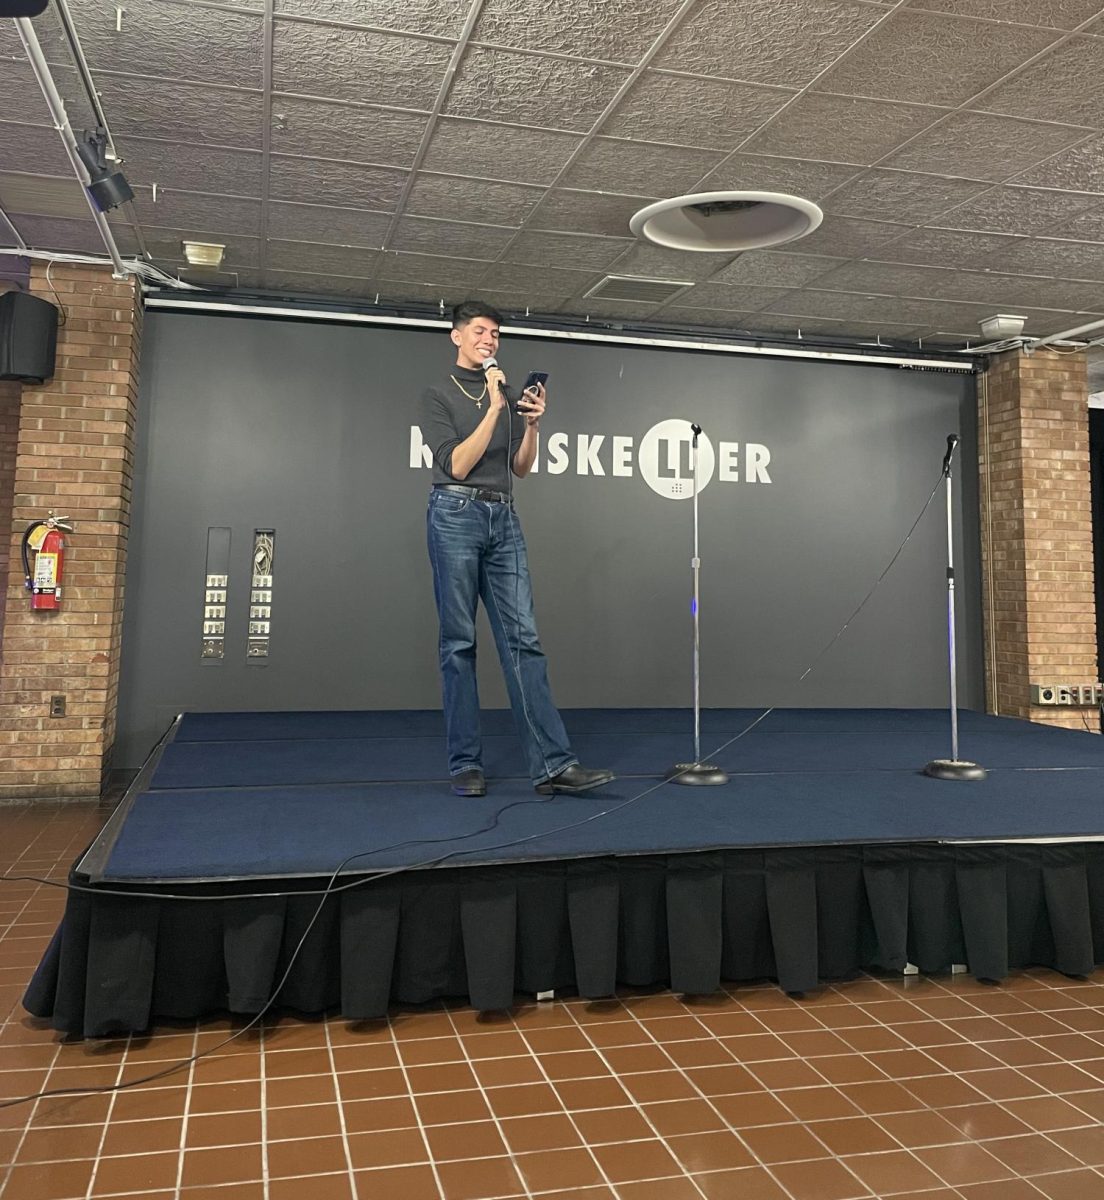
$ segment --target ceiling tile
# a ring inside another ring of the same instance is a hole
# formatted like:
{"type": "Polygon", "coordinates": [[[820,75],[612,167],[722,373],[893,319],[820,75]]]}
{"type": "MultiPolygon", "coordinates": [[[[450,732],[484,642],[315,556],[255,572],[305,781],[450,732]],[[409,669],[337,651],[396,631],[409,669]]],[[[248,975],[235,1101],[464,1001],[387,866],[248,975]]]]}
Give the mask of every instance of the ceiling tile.
{"type": "Polygon", "coordinates": [[[1009,270],[1038,274],[1047,274],[1069,279],[1094,280],[1104,280],[1104,244],[1053,240],[1049,239],[1030,239],[1019,243],[1006,257],[1002,266],[1009,270]]]}
{"type": "Polygon", "coordinates": [[[844,163],[871,165],[943,116],[940,109],[848,97],[809,93],[797,100],[762,132],[742,147],[745,151],[844,163]]]}
{"type": "Polygon", "coordinates": [[[524,230],[520,232],[505,250],[502,256],[505,262],[603,271],[628,248],[635,244],[632,239],[624,238],[588,236],[565,233],[524,230]]]}
{"type": "Polygon", "coordinates": [[[125,143],[126,155],[125,174],[132,186],[156,183],[158,187],[259,197],[261,191],[261,171],[262,155],[258,152],[195,146],[173,141],[158,141],[130,136],[125,143]]]}
{"type": "Polygon", "coordinates": [[[772,305],[782,299],[787,293],[787,288],[752,285],[733,285],[718,283],[701,283],[677,297],[679,308],[717,308],[753,312],[772,305]]]}
{"type": "Polygon", "coordinates": [[[631,244],[624,254],[611,266],[612,273],[651,278],[693,281],[708,279],[732,260],[733,256],[730,252],[720,253],[680,251],[640,241],[631,244]]]}
{"type": "Polygon", "coordinates": [[[990,111],[1099,128],[1104,124],[1104,102],[1099,93],[1100,70],[1104,57],[1104,49],[1098,37],[1075,37],[1045,54],[1042,58],[987,94],[976,106],[990,111]]]}
{"type": "Polygon", "coordinates": [[[1055,188],[1076,191],[1104,193],[1104,138],[1094,138],[1077,146],[1059,153],[1016,176],[1015,183],[1024,185],[1055,188]]]}
{"type": "Polygon", "coordinates": [[[328,205],[351,208],[363,207],[379,211],[392,209],[402,193],[408,173],[384,168],[338,163],[320,160],[273,155],[270,164],[270,194],[273,198],[312,204],[324,200],[328,205]]]}
{"type": "Polygon", "coordinates": [[[804,317],[824,317],[832,320],[849,321],[855,320],[902,325],[950,326],[971,329],[976,327],[976,322],[991,313],[986,306],[882,296],[868,298],[852,294],[808,289],[803,291],[793,292],[770,306],[772,311],[804,317]]]}
{"type": "Polygon", "coordinates": [[[0,164],[5,170],[75,178],[75,172],[61,139],[55,128],[39,125],[16,124],[0,121],[0,164]]]}
{"type": "Polygon", "coordinates": [[[125,157],[129,135],[179,140],[184,142],[261,149],[263,133],[263,98],[261,92],[102,74],[96,78],[96,85],[120,151],[125,157]]]}
{"type": "Polygon", "coordinates": [[[558,311],[563,302],[559,297],[542,295],[539,290],[527,289],[523,292],[515,290],[501,289],[495,290],[479,289],[478,297],[496,308],[510,321],[511,315],[522,321],[528,317],[554,313],[558,311]]]}
{"type": "Polygon", "coordinates": [[[781,287],[799,287],[823,275],[846,260],[798,253],[785,253],[763,250],[743,253],[715,276],[713,281],[733,285],[748,284],[769,285],[781,287]]]}
{"type": "MultiPolygon", "coordinates": [[[[48,106],[28,63],[24,61],[6,61],[0,56],[4,64],[0,77],[0,111],[6,121],[41,125],[51,121],[48,106]]],[[[52,65],[51,73],[74,126],[91,127],[91,109],[85,97],[75,69],[52,65]]],[[[8,22],[0,20],[0,28],[8,22]]]]}
{"type": "MultiPolygon", "coordinates": [[[[158,189],[156,203],[152,199],[151,189],[140,187],[135,189],[135,207],[141,223],[168,228],[204,230],[209,234],[239,234],[258,236],[260,231],[261,213],[261,201],[227,196],[214,196],[172,189],[158,189]]],[[[213,240],[222,240],[216,235],[213,240]]]]}
{"type": "Polygon", "coordinates": [[[993,272],[983,273],[954,271],[954,279],[945,292],[948,298],[985,301],[996,311],[1020,312],[1026,309],[1066,310],[1075,312],[1099,309],[1104,301],[1104,286],[1090,282],[1079,282],[993,272]]]}
{"type": "Polygon", "coordinates": [[[885,248],[868,256],[888,261],[981,270],[991,269],[1006,270],[1009,252],[1019,244],[1019,239],[1010,236],[939,229],[918,229],[885,248]]]}
{"type": "Polygon", "coordinates": [[[412,215],[467,219],[481,223],[505,225],[520,225],[532,211],[544,193],[543,189],[515,184],[470,179],[420,172],[406,201],[406,211],[412,215]]]}
{"type": "Polygon", "coordinates": [[[793,92],[719,80],[694,78],[646,71],[633,86],[601,129],[604,134],[708,148],[734,149],[793,97],[793,92]]]}
{"type": "Polygon", "coordinates": [[[651,0],[646,5],[637,0],[486,0],[473,34],[474,40],[503,46],[630,64],[638,62],[681,5],[682,0],[651,0]]]}
{"type": "Polygon", "coordinates": [[[468,260],[450,256],[433,256],[421,254],[387,251],[380,257],[377,272],[380,279],[455,287],[471,290],[474,284],[486,270],[488,265],[485,260],[468,260]]]}
{"type": "Polygon", "coordinates": [[[273,98],[273,127],[270,146],[273,152],[340,159],[348,161],[405,167],[412,166],[428,121],[424,115],[281,96],[273,98]]]}
{"type": "Polygon", "coordinates": [[[911,10],[899,10],[818,82],[818,88],[831,93],[951,106],[961,104],[1051,44],[1058,35],[1053,32],[1006,24],[911,10]]]}
{"type": "Polygon", "coordinates": [[[404,216],[388,242],[388,250],[419,252],[430,254],[449,255],[467,259],[495,259],[514,233],[514,229],[501,227],[404,216]]]}
{"type": "Polygon", "coordinates": [[[822,202],[825,211],[841,215],[919,224],[927,222],[988,190],[990,185],[982,182],[909,172],[875,169],[833,193],[822,202]]]}
{"type": "MultiPolygon", "coordinates": [[[[1010,186],[1004,186],[991,189],[975,200],[943,214],[930,224],[938,227],[1017,234],[1057,234],[1061,236],[1081,237],[1081,234],[1059,232],[1070,227],[1069,222],[1075,215],[1100,202],[1098,198],[1083,194],[1010,186]]],[[[1099,240],[1086,236],[1085,240],[1099,240]]]]}
{"type": "Polygon", "coordinates": [[[760,314],[745,311],[716,308],[690,308],[679,305],[671,305],[663,309],[657,318],[661,323],[689,327],[705,327],[716,333],[723,331],[742,332],[756,329],[762,326],[763,319],[760,314]]]}
{"type": "Polygon", "coordinates": [[[910,226],[886,222],[875,222],[854,218],[839,217],[829,214],[815,231],[793,243],[794,249],[804,254],[812,254],[842,258],[865,257],[885,257],[882,248],[909,232],[910,226]]]}
{"type": "Polygon", "coordinates": [[[816,202],[861,172],[862,167],[763,155],[734,154],[702,181],[702,190],[720,190],[731,189],[776,191],[798,195],[816,202]]]}
{"type": "Polygon", "coordinates": [[[411,33],[419,33],[448,37],[459,37],[472,0],[403,0],[400,5],[391,0],[275,0],[275,11],[280,16],[300,16],[317,20],[327,20],[411,33]]]}
{"type": "Polygon", "coordinates": [[[269,236],[282,239],[321,242],[367,247],[381,247],[394,218],[391,213],[367,211],[350,208],[338,208],[317,204],[301,204],[272,201],[268,207],[268,222],[269,236]]]}
{"type": "Polygon", "coordinates": [[[266,264],[268,268],[276,270],[289,270],[345,276],[367,277],[375,274],[380,256],[378,251],[354,247],[269,240],[266,264]]]}
{"type": "Polygon", "coordinates": [[[535,229],[624,237],[629,234],[629,218],[655,198],[600,194],[562,189],[551,190],[532,215],[528,225],[535,229]]]}
{"type": "Polygon", "coordinates": [[[273,56],[273,88],[280,91],[430,111],[436,101],[451,54],[450,45],[392,34],[287,21],[276,22],[273,56]]]}
{"type": "Polygon", "coordinates": [[[373,283],[373,287],[377,293],[381,304],[400,304],[405,301],[422,304],[427,302],[441,304],[442,315],[446,314],[451,307],[467,298],[470,292],[463,286],[377,278],[373,283]]]}
{"type": "Polygon", "coordinates": [[[680,147],[595,137],[559,181],[560,186],[596,191],[673,196],[688,193],[721,161],[724,153],[685,149],[680,147]]]}
{"type": "Polygon", "coordinates": [[[1100,11],[1099,0],[1046,0],[1045,4],[1037,0],[906,0],[906,6],[964,16],[1067,30],[1072,30],[1100,11]]]}
{"type": "Polygon", "coordinates": [[[582,141],[578,135],[479,121],[441,117],[434,126],[429,147],[422,163],[423,168],[436,172],[549,185],[582,141]]]}
{"type": "Polygon", "coordinates": [[[819,289],[870,295],[883,295],[952,300],[984,305],[991,310],[1019,311],[1024,308],[1067,308],[1075,310],[1094,304],[1100,299],[1100,288],[1092,285],[1075,286],[1030,276],[870,262],[848,264],[818,279],[815,286],[819,289]]]}
{"type": "Polygon", "coordinates": [[[993,181],[1005,180],[1084,138],[1088,131],[1069,127],[961,111],[950,116],[940,124],[924,132],[881,165],[907,170],[932,172],[993,181]]]}
{"type": "Polygon", "coordinates": [[[630,74],[626,68],[602,66],[570,59],[556,59],[472,46],[465,54],[452,86],[445,109],[450,114],[580,132],[588,132],[630,74]]]}
{"type": "Polygon", "coordinates": [[[585,291],[600,279],[604,272],[571,270],[554,267],[539,267],[498,262],[487,269],[480,279],[480,289],[487,289],[507,291],[521,291],[530,288],[549,298],[554,297],[563,299],[585,291]]]}
{"type": "Polygon", "coordinates": [[[367,279],[344,278],[337,276],[309,273],[295,273],[271,270],[266,270],[264,276],[265,286],[276,290],[307,295],[367,298],[372,298],[376,290],[375,282],[367,279]]]}
{"type": "MultiPolygon", "coordinates": [[[[90,213],[87,219],[68,219],[59,217],[17,216],[17,222],[19,230],[29,248],[88,253],[105,256],[108,252],[90,213]]],[[[137,248],[129,229],[121,223],[113,223],[113,232],[121,253],[127,257],[134,256],[137,248]]]]}
{"type": "MultiPolygon", "coordinates": [[[[72,173],[50,177],[12,172],[0,174],[0,206],[10,214],[21,213],[73,218],[84,220],[90,219],[91,213],[86,192],[72,173]]],[[[0,138],[4,134],[0,128],[0,138]]]]}
{"type": "Polygon", "coordinates": [[[155,0],[127,0],[122,6],[121,29],[117,29],[116,5],[92,0],[77,0],[71,7],[83,50],[94,75],[99,71],[113,71],[129,75],[147,75],[184,80],[224,83],[253,88],[262,86],[263,29],[262,12],[159,2],[155,0]]]}
{"type": "Polygon", "coordinates": [[[816,342],[817,338],[827,339],[858,340],[860,344],[875,345],[880,338],[899,342],[916,340],[916,336],[927,328],[925,324],[890,322],[886,321],[836,320],[806,316],[793,316],[771,313],[759,313],[756,318],[761,322],[769,321],[769,331],[780,333],[800,333],[806,339],[816,342]]]}
{"type": "MultiPolygon", "coordinates": [[[[1051,224],[1029,231],[1045,235],[1082,241],[1104,242],[1104,210],[1098,197],[1092,197],[1090,206],[1071,219],[1062,219],[1060,206],[1056,205],[1052,217],[1051,224]]],[[[1064,197],[1072,203],[1090,198],[1082,196],[1064,197]]]]}
{"type": "Polygon", "coordinates": [[[560,311],[591,320],[622,322],[630,324],[644,320],[657,310],[658,305],[654,300],[646,303],[604,300],[591,297],[575,297],[562,304],[560,311]]]}
{"type": "Polygon", "coordinates": [[[802,88],[833,62],[887,13],[885,8],[869,4],[829,0],[742,0],[737,5],[728,0],[711,0],[695,8],[658,55],[652,65],[704,75],[802,88]]]}

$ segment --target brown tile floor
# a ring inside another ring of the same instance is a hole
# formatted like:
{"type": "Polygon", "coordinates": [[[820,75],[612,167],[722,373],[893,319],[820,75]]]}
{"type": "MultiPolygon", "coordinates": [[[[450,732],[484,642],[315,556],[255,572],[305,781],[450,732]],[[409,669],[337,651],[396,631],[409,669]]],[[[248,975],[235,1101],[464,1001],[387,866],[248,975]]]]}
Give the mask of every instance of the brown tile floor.
{"type": "MultiPolygon", "coordinates": [[[[965,978],[860,978],[795,1002],[767,983],[692,1002],[666,994],[629,994],[611,1002],[557,1001],[483,1019],[461,1005],[398,1013],[390,1023],[276,1019],[184,1071],[129,1092],[47,1100],[0,1110],[0,1197],[4,1200],[67,1200],[113,1196],[226,1200],[506,1200],[846,1200],[870,1196],[920,1200],[1096,1200],[1104,1192],[1104,980],[1071,980],[1048,971],[1020,972],[998,988],[965,978]]],[[[0,1099],[47,1088],[110,1084],[148,1072],[220,1041],[229,1027],[225,1020],[112,1041],[67,1044],[22,1012],[18,998],[60,915],[64,893],[32,884],[3,882],[0,899],[0,1099]]],[[[57,877],[98,828],[106,810],[77,804],[0,807],[0,867],[57,877]]]]}

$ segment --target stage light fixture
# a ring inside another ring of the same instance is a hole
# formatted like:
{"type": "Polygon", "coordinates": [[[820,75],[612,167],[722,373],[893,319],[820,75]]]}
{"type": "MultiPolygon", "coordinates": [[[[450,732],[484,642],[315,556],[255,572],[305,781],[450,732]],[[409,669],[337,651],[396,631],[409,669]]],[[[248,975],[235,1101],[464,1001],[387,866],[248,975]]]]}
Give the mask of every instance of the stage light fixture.
{"type": "Polygon", "coordinates": [[[107,139],[105,130],[101,127],[92,132],[83,131],[77,142],[76,151],[90,174],[90,182],[85,186],[101,212],[107,212],[134,198],[134,194],[123,174],[108,167],[106,155],[107,139]]]}

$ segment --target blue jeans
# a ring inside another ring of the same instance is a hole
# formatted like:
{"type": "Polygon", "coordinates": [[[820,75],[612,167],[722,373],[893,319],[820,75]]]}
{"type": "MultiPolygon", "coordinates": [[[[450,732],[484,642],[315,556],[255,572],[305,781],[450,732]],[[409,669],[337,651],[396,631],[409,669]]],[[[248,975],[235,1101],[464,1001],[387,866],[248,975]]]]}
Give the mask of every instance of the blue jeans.
{"type": "Polygon", "coordinates": [[[522,742],[531,779],[539,783],[578,761],[572,752],[560,714],[552,701],[545,659],[536,631],[525,543],[517,517],[511,504],[476,500],[463,494],[434,488],[431,493],[427,515],[427,540],[440,626],[439,652],[450,775],[481,766],[481,740],[476,668],[476,616],[478,600],[482,598],[490,623],[504,674],[517,732],[522,742]]]}

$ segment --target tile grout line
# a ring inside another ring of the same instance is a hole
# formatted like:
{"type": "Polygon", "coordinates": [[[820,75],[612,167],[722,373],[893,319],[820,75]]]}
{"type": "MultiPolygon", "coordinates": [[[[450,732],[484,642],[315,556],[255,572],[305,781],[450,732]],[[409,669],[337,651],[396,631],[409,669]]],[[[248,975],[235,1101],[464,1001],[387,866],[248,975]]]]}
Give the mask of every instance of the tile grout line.
{"type": "MultiPolygon", "coordinates": [[[[330,1066],[342,1143],[345,1159],[351,1197],[355,1200],[358,1194],[355,1171],[352,1157],[341,1089],[340,1077],[337,1069],[330,1029],[330,1022],[328,1017],[322,1021],[325,1036],[326,1048],[330,1066]]],[[[265,1138],[265,1200],[268,1200],[267,1143],[265,1138]]],[[[264,1121],[264,1099],[262,1082],[262,1121],[264,1121]]],[[[262,1124],[262,1138],[266,1135],[262,1124]]]]}
{"type": "MultiPolygon", "coordinates": [[[[743,1138],[738,1130],[733,1127],[707,1096],[686,1073],[684,1069],[671,1058],[662,1042],[651,1033],[644,1021],[637,1017],[631,1008],[625,1007],[630,1019],[638,1025],[643,1033],[650,1041],[643,1044],[656,1046],[667,1058],[689,1086],[693,1088],[699,1098],[705,1102],[724,1126],[739,1142],[757,1164],[765,1170],[771,1179],[791,1200],[795,1200],[791,1191],[776,1177],[767,1164],[763,1163],[743,1138]]],[[[653,1130],[665,1148],[669,1150],[666,1137],[658,1132],[641,1105],[626,1089],[630,1100],[642,1117],[653,1130]]],[[[572,1018],[594,1047],[604,1062],[609,1066],[602,1048],[595,1045],[586,1032],[585,1026],[571,1012],[572,1018]]],[[[720,1041],[698,1019],[696,1014],[686,1013],[696,1019],[708,1037],[715,1041],[720,1041]]],[[[683,1171],[701,1194],[702,1190],[695,1179],[683,1167],[683,1171]]],[[[733,1056],[734,1065],[744,1066],[733,1056]]],[[[722,1049],[728,1052],[727,1047],[720,1043],[722,1049]]]]}
{"type": "MultiPolygon", "coordinates": [[[[103,1157],[103,1150],[110,1127],[111,1117],[119,1094],[118,1090],[113,1090],[109,1095],[108,1109],[103,1121],[100,1139],[94,1159],[91,1175],[86,1189],[85,1200],[89,1200],[93,1196],[100,1163],[103,1157]]],[[[123,1083],[123,1076],[128,1052],[132,1043],[133,1035],[128,1032],[126,1044],[121,1055],[115,1079],[116,1085],[123,1083]]]]}
{"type": "MultiPolygon", "coordinates": [[[[196,1062],[189,1063],[188,1076],[184,1099],[178,1156],[177,1173],[174,1195],[179,1197],[181,1192],[187,1143],[187,1136],[196,1062]]],[[[191,1051],[192,1055],[198,1054],[199,1040],[199,1026],[198,1022],[193,1026],[192,1046],[191,1051]]]]}
{"type": "Polygon", "coordinates": [[[427,1158],[433,1174],[438,1196],[444,1200],[445,1193],[438,1169],[433,1156],[422,1117],[417,1105],[415,1094],[412,1089],[408,1069],[402,1058],[394,1025],[389,1016],[386,1019],[392,1044],[406,1088],[406,1095],[410,1100],[419,1133],[426,1151],[427,1158]]]}
{"type": "MultiPolygon", "coordinates": [[[[621,1076],[609,1063],[602,1049],[596,1045],[586,1032],[585,1028],[577,1019],[569,1004],[557,1001],[574,1022],[575,1027],[590,1044],[614,1079],[620,1083],[621,1076]]],[[[662,1145],[671,1153],[666,1141],[648,1117],[642,1106],[628,1090],[623,1088],[629,1103],[625,1107],[632,1107],[649,1127],[662,1145]]],[[[680,1170],[683,1178],[687,1179],[704,1200],[708,1200],[699,1184],[689,1173],[676,1156],[671,1154],[680,1170]]],[[[669,1176],[664,1178],[677,1178],[677,1176],[669,1176]]],[[[643,1033],[648,1032],[641,1026],[643,1033]]],[[[638,1181],[624,1181],[629,1183],[638,1181]]],[[[615,1192],[618,1185],[614,1185],[615,1192]]]]}
{"type": "Polygon", "coordinates": [[[468,1048],[455,1023],[451,1009],[445,1009],[451,1027],[470,1070],[475,1080],[479,1091],[491,1115],[492,1120],[506,1150],[507,1155],[518,1175],[527,1200],[532,1200],[533,1194],[525,1177],[517,1163],[516,1156],[503,1132],[501,1120],[490,1101],[487,1090],[475,1069],[468,1048]]]}
{"type": "Polygon", "coordinates": [[[270,1192],[268,1121],[267,1094],[266,1031],[263,1019],[259,1024],[258,1065],[259,1085],[259,1102],[261,1149],[262,1192],[263,1200],[269,1200],[270,1192]]]}

